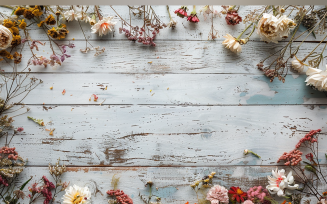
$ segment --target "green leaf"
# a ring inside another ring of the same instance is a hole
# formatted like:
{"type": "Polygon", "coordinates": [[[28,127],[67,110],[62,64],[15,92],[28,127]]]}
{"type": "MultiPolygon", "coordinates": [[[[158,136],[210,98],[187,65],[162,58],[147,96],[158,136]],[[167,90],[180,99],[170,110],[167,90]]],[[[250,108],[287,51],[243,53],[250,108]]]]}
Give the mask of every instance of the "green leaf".
{"type": "Polygon", "coordinates": [[[306,165],[312,167],[316,172],[316,168],[311,164],[307,162],[303,161],[303,163],[308,164],[306,165]]]}
{"type": "Polygon", "coordinates": [[[20,190],[23,190],[26,185],[30,182],[33,177],[32,175],[31,178],[24,183],[21,187],[20,190]]]}
{"type": "Polygon", "coordinates": [[[325,152],[325,156],[327,160],[327,154],[325,152]]]}

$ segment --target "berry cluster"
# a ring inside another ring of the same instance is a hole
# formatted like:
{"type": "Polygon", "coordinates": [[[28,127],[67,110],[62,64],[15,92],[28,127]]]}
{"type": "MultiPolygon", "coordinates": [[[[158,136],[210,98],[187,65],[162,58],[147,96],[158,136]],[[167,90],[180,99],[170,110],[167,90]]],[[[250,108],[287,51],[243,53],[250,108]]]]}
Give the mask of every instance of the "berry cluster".
{"type": "Polygon", "coordinates": [[[0,185],[6,186],[7,187],[9,185],[7,180],[4,178],[2,178],[1,174],[0,177],[0,185]]]}
{"type": "Polygon", "coordinates": [[[289,153],[285,152],[283,154],[278,160],[277,163],[281,161],[281,160],[285,160],[286,162],[285,161],[284,165],[289,165],[294,166],[301,162],[302,161],[302,157],[301,157],[303,153],[299,150],[293,149],[295,150],[290,151],[289,153]]]}
{"type": "MultiPolygon", "coordinates": [[[[18,158],[18,154],[15,150],[15,147],[11,148],[5,146],[1,148],[0,149],[0,154],[8,154],[8,159],[17,160],[18,158]]],[[[0,160],[2,157],[3,156],[0,156],[0,160]]]]}
{"type": "Polygon", "coordinates": [[[121,190],[117,189],[119,190],[108,190],[107,193],[109,196],[115,196],[118,204],[133,204],[133,202],[131,198],[121,190]]]}
{"type": "Polygon", "coordinates": [[[296,148],[299,148],[300,147],[302,143],[307,142],[313,143],[318,141],[317,140],[317,139],[313,137],[318,133],[321,132],[321,129],[317,129],[319,130],[312,130],[302,138],[301,138],[299,142],[297,143],[296,148]]]}

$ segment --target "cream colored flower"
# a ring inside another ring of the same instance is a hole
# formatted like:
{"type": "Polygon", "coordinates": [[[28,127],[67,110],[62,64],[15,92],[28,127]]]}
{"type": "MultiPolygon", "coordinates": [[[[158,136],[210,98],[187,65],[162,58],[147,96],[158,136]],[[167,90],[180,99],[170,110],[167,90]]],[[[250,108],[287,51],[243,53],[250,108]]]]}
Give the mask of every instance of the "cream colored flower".
{"type": "Polygon", "coordinates": [[[13,36],[9,29],[2,25],[0,25],[0,49],[4,49],[8,48],[11,44],[13,37],[13,36]]]}
{"type": "Polygon", "coordinates": [[[114,27],[114,25],[118,22],[111,21],[113,20],[113,16],[109,16],[111,17],[106,17],[99,21],[94,25],[91,27],[92,31],[92,33],[99,33],[99,36],[105,35],[109,32],[113,31],[114,27]]]}
{"type": "Polygon", "coordinates": [[[258,23],[257,32],[261,39],[262,40],[269,43],[270,42],[279,43],[277,42],[283,39],[283,38],[287,38],[289,34],[290,30],[290,28],[294,28],[296,24],[295,25],[294,21],[286,17],[285,15],[279,18],[276,17],[271,14],[264,13],[263,16],[258,23]]]}
{"type": "Polygon", "coordinates": [[[294,178],[292,175],[292,171],[290,171],[286,178],[285,174],[285,170],[283,169],[279,171],[277,167],[275,172],[273,169],[272,172],[273,177],[269,176],[267,176],[269,181],[269,185],[266,186],[266,190],[267,188],[271,194],[277,194],[279,197],[284,196],[285,196],[285,192],[287,189],[292,190],[298,189],[299,185],[298,184],[294,184],[294,178]]]}
{"type": "Polygon", "coordinates": [[[171,19],[169,23],[166,25],[170,28],[175,28],[177,23],[177,22],[172,19],[171,19]]]}
{"type": "Polygon", "coordinates": [[[78,12],[73,9],[69,10],[64,13],[65,18],[67,21],[71,21],[76,20],[76,21],[80,18],[82,17],[81,12],[78,12]]]}
{"type": "Polygon", "coordinates": [[[327,65],[325,71],[318,69],[310,67],[308,69],[306,73],[306,75],[308,75],[305,82],[307,82],[306,86],[310,85],[314,86],[316,88],[320,91],[327,91],[327,65]]]}
{"type": "Polygon", "coordinates": [[[304,64],[297,59],[293,59],[295,60],[292,60],[291,65],[292,63],[292,68],[296,71],[300,73],[302,72],[304,68],[304,64]]]}
{"type": "Polygon", "coordinates": [[[83,188],[76,185],[72,186],[70,186],[64,190],[66,192],[62,199],[63,199],[63,204],[90,204],[91,202],[90,197],[91,199],[91,193],[88,188],[89,187],[85,187],[83,188]]]}
{"type": "Polygon", "coordinates": [[[242,49],[240,44],[234,37],[229,34],[225,34],[227,35],[223,37],[226,38],[222,43],[225,47],[225,48],[229,49],[233,52],[236,53],[240,53],[242,49]]]}

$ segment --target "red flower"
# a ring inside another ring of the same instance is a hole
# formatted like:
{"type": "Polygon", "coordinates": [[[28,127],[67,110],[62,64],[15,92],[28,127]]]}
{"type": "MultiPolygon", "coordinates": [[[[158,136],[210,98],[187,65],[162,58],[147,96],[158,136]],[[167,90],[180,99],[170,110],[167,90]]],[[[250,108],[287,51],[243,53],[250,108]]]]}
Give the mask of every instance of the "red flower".
{"type": "Polygon", "coordinates": [[[242,201],[242,203],[246,200],[247,196],[247,193],[242,191],[239,187],[233,187],[235,186],[231,187],[229,191],[228,192],[230,196],[231,200],[235,200],[239,203],[241,203],[242,201]]]}
{"type": "Polygon", "coordinates": [[[236,10],[231,10],[230,12],[229,10],[225,18],[225,19],[228,25],[235,25],[240,23],[241,21],[242,23],[242,17],[239,16],[236,10]]]}
{"type": "Polygon", "coordinates": [[[183,6],[182,7],[176,10],[175,11],[174,13],[178,15],[178,16],[182,18],[187,17],[188,17],[187,11],[187,7],[183,6]]]}
{"type": "Polygon", "coordinates": [[[196,14],[190,14],[192,15],[188,16],[187,21],[189,21],[195,23],[199,22],[199,20],[196,14]]]}

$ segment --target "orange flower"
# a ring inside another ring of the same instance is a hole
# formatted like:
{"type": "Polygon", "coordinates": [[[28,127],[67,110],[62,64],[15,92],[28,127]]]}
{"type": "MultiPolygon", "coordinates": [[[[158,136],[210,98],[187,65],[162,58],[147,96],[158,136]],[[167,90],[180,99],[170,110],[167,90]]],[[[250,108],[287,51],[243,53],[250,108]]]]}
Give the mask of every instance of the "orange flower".
{"type": "Polygon", "coordinates": [[[62,92],[62,93],[64,96],[66,92],[65,88],[62,92]]]}

